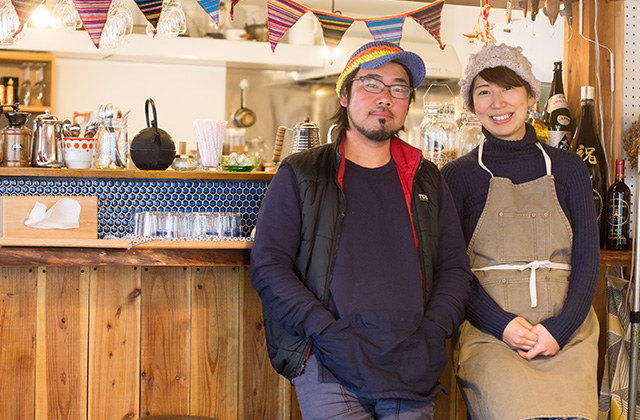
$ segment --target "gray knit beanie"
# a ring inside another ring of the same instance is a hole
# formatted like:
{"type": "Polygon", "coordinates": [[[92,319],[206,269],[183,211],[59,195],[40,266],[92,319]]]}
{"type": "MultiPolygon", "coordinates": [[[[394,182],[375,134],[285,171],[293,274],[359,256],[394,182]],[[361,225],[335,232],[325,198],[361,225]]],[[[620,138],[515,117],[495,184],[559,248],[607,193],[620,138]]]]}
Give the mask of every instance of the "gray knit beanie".
{"type": "Polygon", "coordinates": [[[460,88],[466,110],[474,111],[470,99],[472,85],[475,77],[482,71],[489,68],[502,67],[508,68],[517,74],[530,85],[535,97],[534,103],[540,99],[541,83],[532,73],[532,66],[528,59],[523,55],[521,47],[511,47],[504,44],[497,45],[493,44],[486,45],[477,53],[470,56],[463,78],[459,82],[460,88]]]}

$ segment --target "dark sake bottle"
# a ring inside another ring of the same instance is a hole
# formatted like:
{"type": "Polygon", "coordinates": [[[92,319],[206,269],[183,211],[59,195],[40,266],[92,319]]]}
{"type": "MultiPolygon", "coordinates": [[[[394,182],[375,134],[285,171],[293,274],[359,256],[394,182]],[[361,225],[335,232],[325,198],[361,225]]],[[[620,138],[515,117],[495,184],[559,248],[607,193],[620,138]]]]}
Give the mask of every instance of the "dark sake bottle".
{"type": "Polygon", "coordinates": [[[564,92],[562,78],[562,62],[557,60],[554,64],[553,78],[550,91],[550,95],[547,101],[543,115],[543,122],[546,126],[548,131],[548,144],[552,146],[566,150],[570,148],[572,136],[571,123],[571,116],[564,92]]]}
{"type": "Polygon", "coordinates": [[[616,176],[615,181],[609,188],[607,192],[607,226],[606,249],[611,250],[629,250],[630,208],[630,190],[624,181],[624,160],[616,159],[616,176]]]}
{"type": "Polygon", "coordinates": [[[595,115],[594,100],[595,90],[593,86],[583,86],[581,89],[581,108],[579,124],[576,130],[572,145],[571,150],[579,155],[585,163],[589,172],[593,191],[593,195],[600,235],[600,248],[605,247],[606,229],[606,217],[604,208],[605,204],[608,181],[608,167],[598,131],[595,115]]]}

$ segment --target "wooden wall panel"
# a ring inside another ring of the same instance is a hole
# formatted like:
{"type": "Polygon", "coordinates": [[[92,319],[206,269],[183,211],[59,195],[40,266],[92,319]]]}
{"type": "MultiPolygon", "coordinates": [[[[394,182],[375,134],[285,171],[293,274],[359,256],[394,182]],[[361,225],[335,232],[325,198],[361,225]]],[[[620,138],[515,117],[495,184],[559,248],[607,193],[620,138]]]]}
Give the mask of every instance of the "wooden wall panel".
{"type": "Polygon", "coordinates": [[[190,354],[190,282],[186,280],[183,267],[145,267],[142,274],[141,362],[141,416],[161,414],[189,414],[190,354]]]}
{"type": "Polygon", "coordinates": [[[112,420],[137,419],[139,412],[140,327],[141,287],[140,270],[135,267],[96,267],[91,271],[90,296],[89,365],[89,384],[88,388],[89,420],[112,420]]]}
{"type": "Polygon", "coordinates": [[[36,420],[85,420],[87,416],[87,364],[88,328],[89,267],[37,267],[38,283],[36,369],[36,420]]]}
{"type": "Polygon", "coordinates": [[[243,280],[241,285],[240,298],[241,313],[240,332],[241,341],[240,348],[240,362],[239,419],[248,420],[259,420],[263,419],[276,420],[283,419],[284,415],[285,397],[284,388],[286,380],[275,372],[270,362],[267,351],[262,318],[262,308],[260,299],[250,283],[249,267],[239,267],[243,280]]]}
{"type": "Polygon", "coordinates": [[[229,267],[199,267],[192,270],[191,337],[191,414],[211,417],[221,420],[238,420],[239,308],[239,292],[243,279],[236,270],[232,271],[229,267]]]}
{"type": "Polygon", "coordinates": [[[0,401],[0,418],[16,420],[34,420],[36,332],[37,275],[34,269],[26,267],[8,268],[2,267],[0,271],[0,401]]]}

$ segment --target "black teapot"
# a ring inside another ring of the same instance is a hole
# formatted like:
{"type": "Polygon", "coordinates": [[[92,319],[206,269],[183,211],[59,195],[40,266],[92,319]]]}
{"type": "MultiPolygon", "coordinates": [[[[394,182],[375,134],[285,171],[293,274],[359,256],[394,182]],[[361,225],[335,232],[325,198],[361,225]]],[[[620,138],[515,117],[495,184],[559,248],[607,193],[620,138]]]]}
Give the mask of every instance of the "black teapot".
{"type": "Polygon", "coordinates": [[[145,170],[166,170],[172,163],[176,154],[175,144],[170,135],[165,131],[157,127],[157,115],[154,101],[149,97],[145,103],[145,112],[147,127],[141,130],[133,139],[130,148],[130,157],[138,169],[145,170]],[[153,112],[153,120],[149,122],[149,105],[153,112]]]}

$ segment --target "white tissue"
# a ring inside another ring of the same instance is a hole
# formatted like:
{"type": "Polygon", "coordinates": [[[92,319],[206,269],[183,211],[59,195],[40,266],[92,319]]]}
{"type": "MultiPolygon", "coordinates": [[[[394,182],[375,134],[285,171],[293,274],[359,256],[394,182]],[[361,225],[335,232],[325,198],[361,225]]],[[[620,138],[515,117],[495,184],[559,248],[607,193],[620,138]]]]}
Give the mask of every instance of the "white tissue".
{"type": "Polygon", "coordinates": [[[36,202],[28,218],[25,220],[24,225],[34,228],[45,229],[71,229],[79,227],[79,218],[81,209],[81,205],[76,200],[68,198],[60,198],[48,211],[42,202],[36,202]]]}

